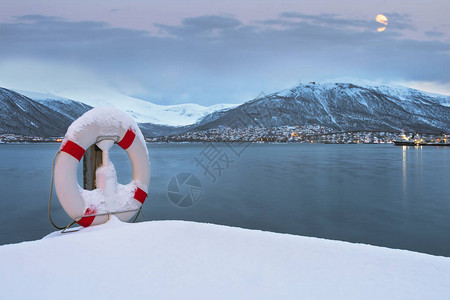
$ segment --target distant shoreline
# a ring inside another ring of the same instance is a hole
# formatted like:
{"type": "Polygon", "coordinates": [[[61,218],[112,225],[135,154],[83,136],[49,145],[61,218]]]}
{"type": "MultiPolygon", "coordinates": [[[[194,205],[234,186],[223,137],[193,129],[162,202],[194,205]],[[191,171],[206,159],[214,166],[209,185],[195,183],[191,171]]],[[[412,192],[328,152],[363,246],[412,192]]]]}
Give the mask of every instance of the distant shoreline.
{"type": "MultiPolygon", "coordinates": [[[[232,141],[228,142],[224,141],[203,141],[181,142],[182,141],[177,142],[173,141],[163,142],[158,142],[146,141],[146,144],[196,144],[215,143],[224,144],[231,143],[240,144],[244,143],[257,144],[278,144],[282,145],[293,144],[318,144],[341,145],[354,145],[358,144],[371,145],[380,145],[393,144],[392,142],[380,143],[339,143],[317,142],[312,143],[308,142],[272,142],[268,141],[262,142],[246,142],[232,141]]],[[[33,142],[25,141],[16,141],[12,142],[0,142],[0,145],[15,145],[38,144],[61,144],[61,142],[49,141],[48,142],[44,141],[33,142]]]]}
{"type": "MultiPolygon", "coordinates": [[[[278,144],[311,144],[315,143],[326,144],[392,144],[396,141],[409,140],[416,140],[424,144],[437,144],[448,139],[449,134],[425,133],[409,133],[401,131],[397,132],[385,131],[357,131],[331,132],[329,129],[318,126],[317,128],[291,128],[283,127],[270,130],[263,128],[231,129],[212,130],[187,132],[183,134],[177,135],[153,137],[145,137],[145,142],[151,144],[192,144],[215,143],[227,143],[278,144]]],[[[22,135],[18,134],[0,134],[0,144],[35,144],[60,143],[64,140],[63,136],[46,137],[22,135]]]]}

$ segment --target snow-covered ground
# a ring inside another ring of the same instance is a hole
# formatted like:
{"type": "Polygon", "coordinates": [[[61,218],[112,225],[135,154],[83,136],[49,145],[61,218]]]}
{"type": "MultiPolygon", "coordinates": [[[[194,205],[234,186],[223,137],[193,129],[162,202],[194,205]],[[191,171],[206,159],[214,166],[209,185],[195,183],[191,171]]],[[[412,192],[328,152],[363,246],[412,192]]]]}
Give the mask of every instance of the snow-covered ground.
{"type": "Polygon", "coordinates": [[[182,221],[156,221],[133,224],[122,223],[113,217],[108,223],[68,234],[53,233],[41,240],[0,246],[0,290],[2,299],[67,299],[78,298],[101,299],[431,299],[450,299],[450,258],[440,257],[406,251],[328,240],[182,221]]]}

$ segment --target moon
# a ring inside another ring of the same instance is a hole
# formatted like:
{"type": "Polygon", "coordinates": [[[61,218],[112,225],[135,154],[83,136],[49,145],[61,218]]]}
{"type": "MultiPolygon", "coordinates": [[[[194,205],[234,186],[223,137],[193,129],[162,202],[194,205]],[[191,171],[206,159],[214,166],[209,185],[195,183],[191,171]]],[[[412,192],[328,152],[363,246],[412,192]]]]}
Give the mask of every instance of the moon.
{"type": "Polygon", "coordinates": [[[378,28],[377,31],[380,32],[384,31],[385,30],[387,25],[388,25],[388,21],[387,17],[381,14],[378,14],[375,19],[376,21],[377,22],[384,25],[384,26],[378,28]]]}

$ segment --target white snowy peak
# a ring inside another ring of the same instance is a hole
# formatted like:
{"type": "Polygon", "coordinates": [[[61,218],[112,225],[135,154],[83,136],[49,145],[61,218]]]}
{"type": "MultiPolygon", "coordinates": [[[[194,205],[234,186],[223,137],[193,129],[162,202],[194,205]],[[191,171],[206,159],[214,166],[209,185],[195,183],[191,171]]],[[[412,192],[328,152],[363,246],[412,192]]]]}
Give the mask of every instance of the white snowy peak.
{"type": "MultiPolygon", "coordinates": [[[[196,123],[205,116],[216,111],[233,108],[238,104],[218,104],[210,106],[203,106],[198,104],[192,103],[173,105],[160,105],[124,95],[110,94],[102,98],[90,97],[76,100],[93,107],[104,106],[111,106],[126,112],[134,118],[137,123],[150,123],[159,125],[174,126],[182,126],[191,125],[196,123]]],[[[20,90],[16,91],[47,106],[52,106],[52,102],[60,102],[71,101],[71,99],[48,93],[41,93],[20,90]]]]}

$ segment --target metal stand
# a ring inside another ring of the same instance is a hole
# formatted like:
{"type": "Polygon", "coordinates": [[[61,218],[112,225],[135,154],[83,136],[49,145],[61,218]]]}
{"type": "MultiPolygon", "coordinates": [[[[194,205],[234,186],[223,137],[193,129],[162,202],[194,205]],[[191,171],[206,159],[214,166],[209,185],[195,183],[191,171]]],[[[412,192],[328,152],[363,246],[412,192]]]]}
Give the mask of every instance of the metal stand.
{"type": "Polygon", "coordinates": [[[85,152],[83,159],[83,188],[86,190],[94,190],[96,187],[96,179],[95,172],[98,167],[102,164],[102,152],[100,148],[94,144],[88,148],[85,152]]]}
{"type": "Polygon", "coordinates": [[[74,218],[74,221],[72,222],[64,228],[61,233],[69,233],[78,231],[82,228],[79,228],[75,230],[68,231],[68,229],[72,226],[78,221],[85,217],[99,216],[103,216],[107,215],[109,220],[111,215],[114,215],[122,213],[133,212],[140,211],[140,209],[135,209],[133,210],[129,210],[114,212],[110,212],[94,214],[81,216],[74,218]]]}

